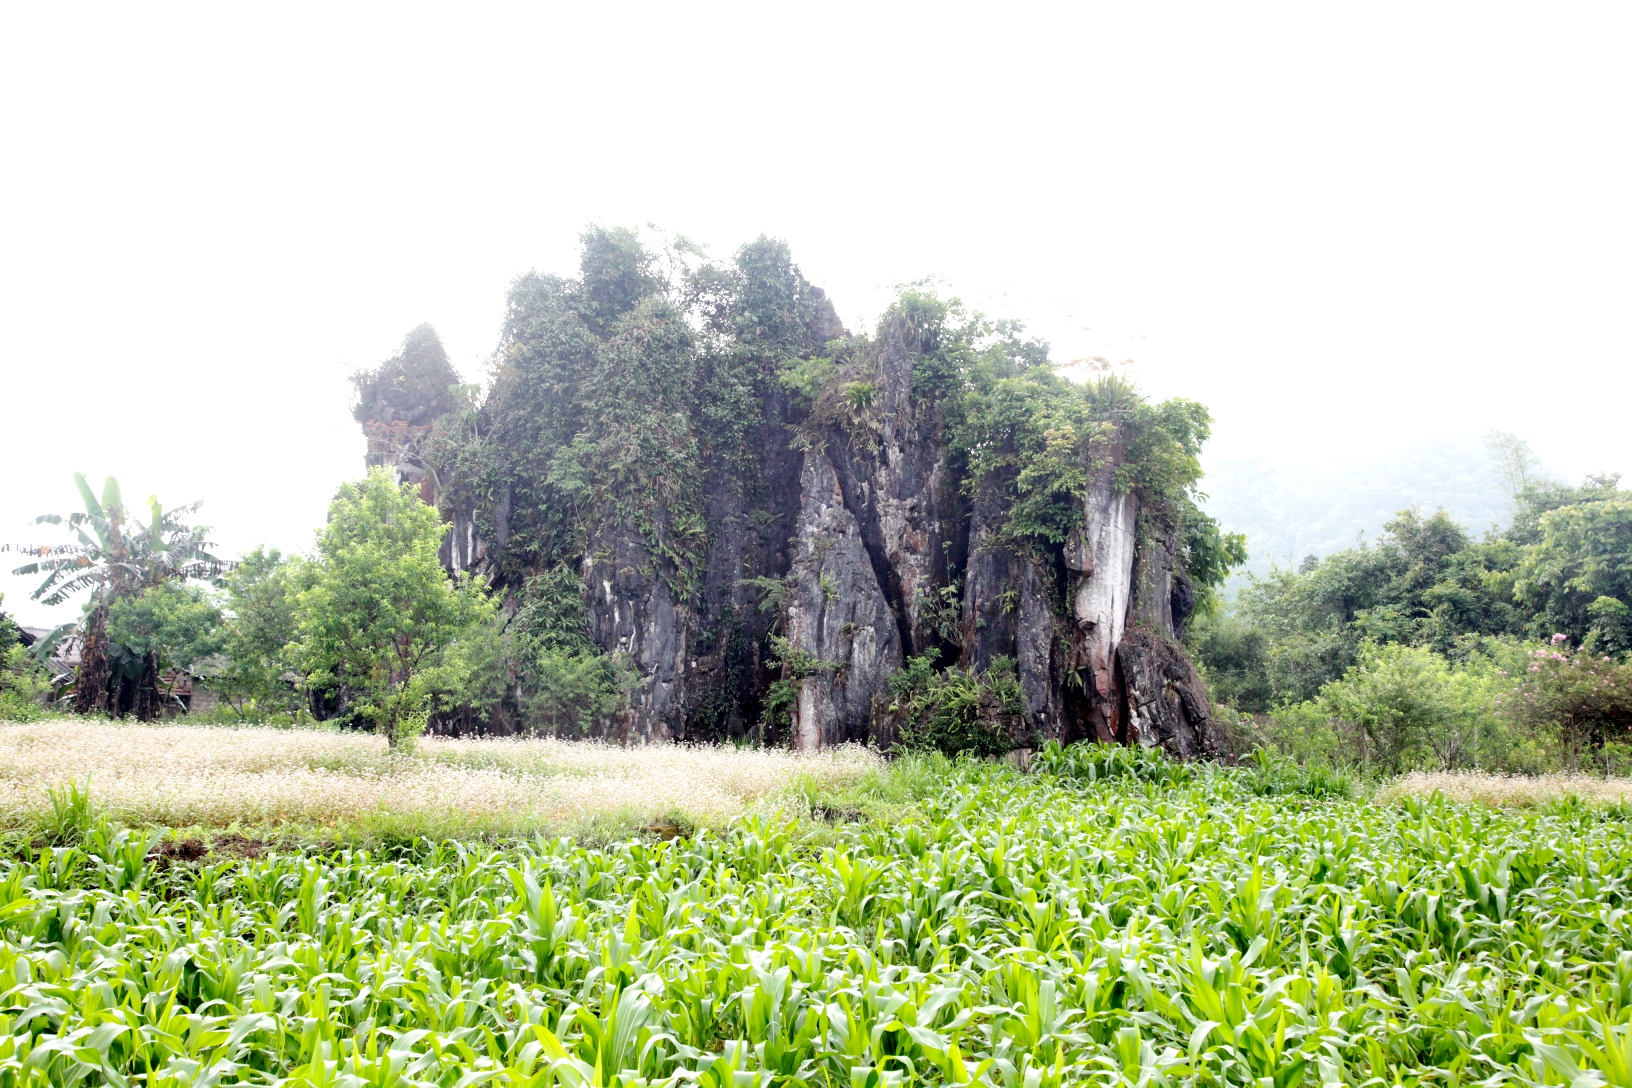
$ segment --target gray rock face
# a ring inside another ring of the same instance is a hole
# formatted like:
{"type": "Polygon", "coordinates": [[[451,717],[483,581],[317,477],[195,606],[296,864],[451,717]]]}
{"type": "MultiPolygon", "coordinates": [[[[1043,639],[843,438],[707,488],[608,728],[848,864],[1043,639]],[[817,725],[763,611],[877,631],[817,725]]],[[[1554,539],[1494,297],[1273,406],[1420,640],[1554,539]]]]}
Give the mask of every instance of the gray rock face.
{"type": "Polygon", "coordinates": [[[799,750],[814,751],[827,744],[867,740],[874,699],[888,689],[889,677],[903,665],[900,614],[893,609],[880,583],[878,568],[863,538],[862,528],[824,451],[807,452],[801,483],[801,506],[795,539],[794,588],[786,625],[791,664],[785,669],[800,685],[793,711],[792,741],[799,750]]]}
{"type": "Polygon", "coordinates": [[[615,739],[625,743],[676,739],[684,735],[686,651],[689,619],[686,607],[676,603],[671,586],[659,574],[657,565],[632,526],[610,526],[597,538],[582,565],[591,638],[608,653],[622,653],[638,665],[640,677],[616,725],[615,739]]]}
{"type": "Polygon", "coordinates": [[[1093,474],[1085,498],[1085,517],[1073,559],[1078,565],[1071,613],[1081,634],[1080,666],[1086,673],[1092,694],[1089,736],[1101,742],[1118,741],[1121,679],[1118,673],[1118,653],[1128,621],[1132,596],[1132,573],[1138,548],[1138,502],[1134,495],[1116,489],[1116,470],[1124,461],[1124,446],[1114,442],[1093,474]]]}
{"type": "Polygon", "coordinates": [[[955,470],[935,407],[911,397],[911,361],[916,350],[903,330],[884,328],[877,367],[879,423],[865,437],[834,427],[804,455],[793,577],[797,588],[787,631],[791,648],[805,656],[794,713],[793,744],[802,751],[861,738],[888,746],[893,718],[878,711],[888,700],[890,676],[911,656],[937,650],[940,663],[986,671],[1003,658],[1013,663],[1025,705],[1024,721],[1011,724],[1010,743],[1021,749],[1049,738],[1158,746],[1181,758],[1216,755],[1220,749],[1204,686],[1178,644],[1194,596],[1178,561],[1177,534],[1160,527],[1161,511],[1142,511],[1135,495],[1116,487],[1128,451],[1116,436],[1099,451],[1083,500],[1083,520],[1054,558],[1017,550],[999,531],[1006,515],[997,480],[966,501],[955,485],[955,470]],[[961,574],[962,596],[951,624],[936,606],[961,574]]]}

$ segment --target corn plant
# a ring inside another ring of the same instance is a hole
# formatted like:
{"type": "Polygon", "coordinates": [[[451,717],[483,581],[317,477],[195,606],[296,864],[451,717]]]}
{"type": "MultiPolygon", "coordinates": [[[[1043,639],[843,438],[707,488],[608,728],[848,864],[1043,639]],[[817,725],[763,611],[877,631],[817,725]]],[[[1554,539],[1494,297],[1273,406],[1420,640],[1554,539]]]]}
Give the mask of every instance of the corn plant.
{"type": "Polygon", "coordinates": [[[1022,775],[1002,767],[955,767],[942,794],[901,824],[858,823],[808,832],[770,819],[745,819],[725,833],[587,849],[557,838],[502,844],[422,843],[392,856],[359,850],[172,863],[155,850],[154,834],[94,823],[72,844],[49,844],[0,865],[0,1088],[40,1085],[534,1086],[541,1088],[905,1088],[916,1084],[1033,1088],[1096,1085],[1290,1087],[1336,1084],[1632,1085],[1632,828],[1613,810],[1497,811],[1434,799],[1384,806],[1298,794],[1259,796],[1241,773],[1154,774],[1139,756],[1117,764],[1092,756],[1092,774],[1022,775]]]}

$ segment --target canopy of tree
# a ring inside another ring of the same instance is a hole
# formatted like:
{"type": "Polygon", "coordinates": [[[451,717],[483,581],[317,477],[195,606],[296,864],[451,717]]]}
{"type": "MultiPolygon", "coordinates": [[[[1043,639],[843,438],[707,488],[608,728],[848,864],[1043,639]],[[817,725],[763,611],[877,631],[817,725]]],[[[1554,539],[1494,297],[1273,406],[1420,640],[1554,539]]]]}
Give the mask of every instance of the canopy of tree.
{"type": "Polygon", "coordinates": [[[1590,653],[1624,656],[1632,647],[1632,494],[1620,489],[1616,476],[1592,477],[1579,487],[1515,476],[1514,515],[1509,529],[1475,540],[1442,510],[1426,516],[1416,509],[1400,512],[1377,541],[1248,580],[1233,611],[1197,625],[1191,643],[1208,670],[1216,695],[1252,712],[1308,699],[1358,661],[1364,642],[1427,647],[1454,661],[1464,659],[1489,639],[1551,639],[1555,634],[1590,653]]]}

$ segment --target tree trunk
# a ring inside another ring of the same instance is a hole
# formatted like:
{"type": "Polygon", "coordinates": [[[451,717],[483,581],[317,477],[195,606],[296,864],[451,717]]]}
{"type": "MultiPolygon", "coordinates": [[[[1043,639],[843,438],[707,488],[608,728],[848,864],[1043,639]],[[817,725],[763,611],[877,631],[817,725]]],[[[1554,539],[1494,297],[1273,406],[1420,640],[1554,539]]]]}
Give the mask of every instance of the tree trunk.
{"type": "Polygon", "coordinates": [[[159,686],[160,680],[158,672],[159,662],[156,653],[150,653],[144,656],[142,675],[135,681],[132,710],[139,721],[154,721],[162,715],[164,708],[159,686]]]}
{"type": "Polygon", "coordinates": [[[76,671],[76,688],[74,706],[76,713],[87,714],[99,713],[115,717],[119,712],[119,677],[114,675],[107,653],[107,639],[105,631],[107,615],[106,607],[99,607],[92,610],[86,623],[82,640],[80,661],[76,671]]]}

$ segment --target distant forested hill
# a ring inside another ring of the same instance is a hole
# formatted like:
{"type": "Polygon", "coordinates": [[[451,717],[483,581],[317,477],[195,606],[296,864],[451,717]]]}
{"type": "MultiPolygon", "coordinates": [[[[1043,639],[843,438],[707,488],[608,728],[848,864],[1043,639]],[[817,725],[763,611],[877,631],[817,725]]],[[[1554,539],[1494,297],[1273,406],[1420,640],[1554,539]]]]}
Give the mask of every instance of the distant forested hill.
{"type": "Polygon", "coordinates": [[[1505,526],[1511,513],[1507,493],[1481,439],[1434,440],[1405,449],[1375,451],[1375,455],[1335,464],[1327,460],[1303,464],[1291,453],[1273,458],[1209,460],[1202,486],[1209,496],[1205,509],[1227,530],[1247,534],[1250,572],[1262,574],[1273,564],[1296,566],[1307,554],[1321,557],[1354,545],[1359,533],[1374,539],[1388,520],[1401,509],[1420,505],[1426,514],[1442,506],[1477,539],[1493,525],[1505,526]]]}

